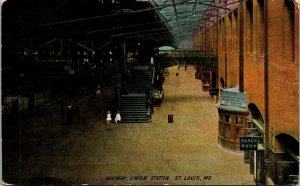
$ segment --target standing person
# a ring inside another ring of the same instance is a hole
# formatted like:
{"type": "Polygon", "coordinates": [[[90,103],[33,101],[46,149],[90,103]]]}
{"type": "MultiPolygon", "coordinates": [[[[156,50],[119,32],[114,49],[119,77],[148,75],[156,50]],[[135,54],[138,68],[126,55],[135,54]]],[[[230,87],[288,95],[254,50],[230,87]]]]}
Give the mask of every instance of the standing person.
{"type": "Polygon", "coordinates": [[[108,125],[111,121],[112,120],[110,111],[108,111],[107,114],[106,121],[108,125]]]}
{"type": "Polygon", "coordinates": [[[121,118],[120,111],[118,111],[115,118],[115,122],[117,125],[118,121],[121,121],[121,118]]]}

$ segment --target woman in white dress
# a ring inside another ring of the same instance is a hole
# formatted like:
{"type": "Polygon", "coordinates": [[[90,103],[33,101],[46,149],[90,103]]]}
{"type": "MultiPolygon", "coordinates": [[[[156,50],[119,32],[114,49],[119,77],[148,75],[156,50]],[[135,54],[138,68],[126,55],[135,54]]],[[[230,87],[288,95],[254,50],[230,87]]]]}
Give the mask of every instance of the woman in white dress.
{"type": "Polygon", "coordinates": [[[121,116],[119,111],[118,111],[115,118],[115,123],[117,124],[120,120],[121,122],[121,116]]]}
{"type": "Polygon", "coordinates": [[[111,121],[112,120],[110,111],[107,112],[107,116],[106,119],[108,125],[111,121]]]}

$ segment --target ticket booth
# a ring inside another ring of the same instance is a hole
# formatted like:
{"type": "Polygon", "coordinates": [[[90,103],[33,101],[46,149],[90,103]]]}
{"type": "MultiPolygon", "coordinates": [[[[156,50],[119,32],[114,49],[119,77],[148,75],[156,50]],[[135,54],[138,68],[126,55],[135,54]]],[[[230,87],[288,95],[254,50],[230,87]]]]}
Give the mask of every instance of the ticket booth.
{"type": "Polygon", "coordinates": [[[218,142],[222,147],[238,151],[240,150],[240,136],[244,136],[244,130],[247,126],[247,121],[248,111],[246,105],[246,93],[240,92],[234,89],[221,89],[221,97],[218,107],[217,105],[219,115],[218,136],[218,142]]]}
{"type": "Polygon", "coordinates": [[[218,143],[222,146],[226,148],[228,148],[232,150],[240,150],[240,136],[244,135],[244,129],[246,126],[246,119],[248,114],[247,109],[231,106],[220,106],[218,107],[219,119],[219,126],[218,143]]]}

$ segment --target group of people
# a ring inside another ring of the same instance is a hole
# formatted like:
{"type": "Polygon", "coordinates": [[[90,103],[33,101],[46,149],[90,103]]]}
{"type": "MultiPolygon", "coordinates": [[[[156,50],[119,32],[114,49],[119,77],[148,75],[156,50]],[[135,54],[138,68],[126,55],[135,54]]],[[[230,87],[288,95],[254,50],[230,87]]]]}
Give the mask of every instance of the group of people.
{"type": "MultiPolygon", "coordinates": [[[[114,121],[116,124],[121,121],[121,116],[119,111],[118,111],[114,119],[114,121]]],[[[106,121],[108,125],[112,120],[112,116],[110,111],[108,111],[107,114],[106,121]]]]}

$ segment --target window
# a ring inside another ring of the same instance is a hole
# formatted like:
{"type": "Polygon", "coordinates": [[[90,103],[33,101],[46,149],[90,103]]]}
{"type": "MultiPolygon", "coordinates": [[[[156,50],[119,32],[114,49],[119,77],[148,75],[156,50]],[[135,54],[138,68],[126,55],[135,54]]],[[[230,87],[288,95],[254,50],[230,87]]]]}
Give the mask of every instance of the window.
{"type": "Polygon", "coordinates": [[[246,44],[247,50],[248,51],[252,53],[253,51],[253,7],[252,0],[248,1],[247,0],[247,4],[246,19],[246,23],[247,35],[246,39],[247,43],[248,43],[250,44],[246,44]]]}
{"type": "Polygon", "coordinates": [[[220,20],[219,19],[218,26],[218,50],[221,51],[222,51],[222,50],[221,46],[223,45],[221,45],[222,41],[222,23],[221,25],[222,21],[220,20]]]}
{"type": "Polygon", "coordinates": [[[221,41],[222,46],[221,48],[223,52],[224,50],[225,52],[226,46],[226,34],[225,36],[226,32],[225,24],[224,17],[221,21],[221,29],[222,41],[221,39],[222,43],[221,41]]]}
{"type": "Polygon", "coordinates": [[[294,23],[295,25],[294,16],[294,10],[295,10],[294,6],[293,1],[286,0],[284,1],[283,14],[283,33],[282,31],[283,37],[283,59],[284,63],[294,63],[294,55],[295,57],[294,47],[295,43],[294,38],[294,23]]]}
{"type": "Polygon", "coordinates": [[[239,48],[239,35],[238,20],[238,12],[236,9],[233,13],[233,38],[234,36],[233,41],[233,50],[237,52],[238,52],[239,48]]]}
{"type": "Polygon", "coordinates": [[[230,115],[229,114],[225,114],[225,122],[226,122],[230,123],[231,119],[230,121],[230,115]]]}
{"type": "Polygon", "coordinates": [[[258,16],[256,20],[258,21],[257,26],[257,32],[258,30],[257,37],[257,52],[260,54],[264,54],[264,29],[265,25],[264,20],[264,5],[263,1],[259,0],[258,0],[258,4],[257,15],[258,16]]]}
{"type": "Polygon", "coordinates": [[[227,34],[228,38],[228,51],[232,51],[233,50],[232,45],[232,40],[233,36],[232,29],[232,14],[229,14],[228,18],[229,16],[228,23],[228,30],[227,34]]]}
{"type": "Polygon", "coordinates": [[[236,117],[235,119],[235,123],[238,124],[242,124],[242,118],[240,117],[236,117]]]}

